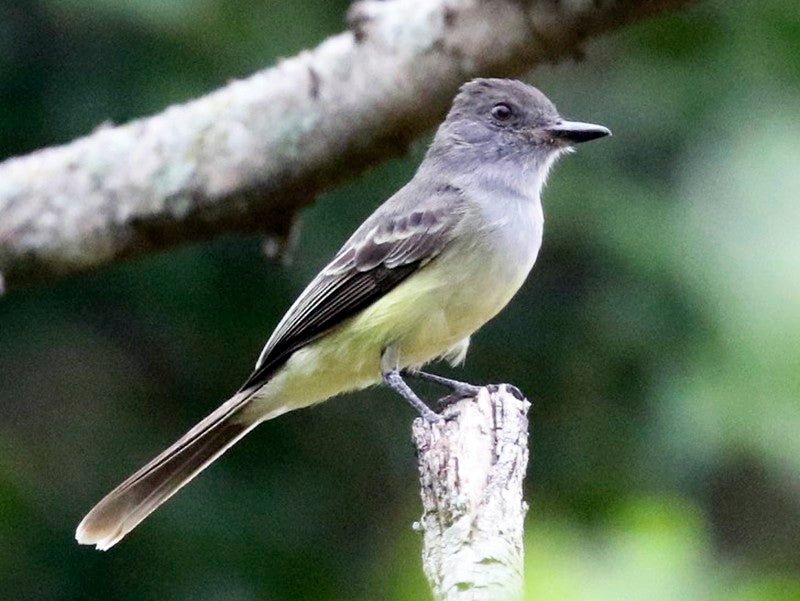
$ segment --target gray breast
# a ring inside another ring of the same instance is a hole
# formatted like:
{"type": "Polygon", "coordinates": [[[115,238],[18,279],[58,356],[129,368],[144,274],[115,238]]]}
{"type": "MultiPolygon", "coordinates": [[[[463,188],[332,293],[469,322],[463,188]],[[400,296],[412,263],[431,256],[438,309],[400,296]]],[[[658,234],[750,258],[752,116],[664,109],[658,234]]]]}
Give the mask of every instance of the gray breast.
{"type": "Polygon", "coordinates": [[[491,255],[496,268],[515,275],[521,271],[527,274],[535,261],[542,243],[543,225],[543,216],[541,204],[538,198],[526,198],[519,195],[509,197],[494,197],[493,202],[483,204],[483,213],[485,238],[484,242],[487,246],[487,250],[491,255]]]}

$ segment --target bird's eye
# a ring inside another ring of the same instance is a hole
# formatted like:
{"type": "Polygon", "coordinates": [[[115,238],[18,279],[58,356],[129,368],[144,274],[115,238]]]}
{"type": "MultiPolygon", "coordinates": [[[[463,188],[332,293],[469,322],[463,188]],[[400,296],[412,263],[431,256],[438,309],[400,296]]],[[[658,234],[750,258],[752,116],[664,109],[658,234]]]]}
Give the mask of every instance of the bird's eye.
{"type": "Polygon", "coordinates": [[[508,121],[513,115],[513,110],[508,104],[504,103],[497,103],[491,110],[491,114],[493,118],[499,121],[508,121]]]}

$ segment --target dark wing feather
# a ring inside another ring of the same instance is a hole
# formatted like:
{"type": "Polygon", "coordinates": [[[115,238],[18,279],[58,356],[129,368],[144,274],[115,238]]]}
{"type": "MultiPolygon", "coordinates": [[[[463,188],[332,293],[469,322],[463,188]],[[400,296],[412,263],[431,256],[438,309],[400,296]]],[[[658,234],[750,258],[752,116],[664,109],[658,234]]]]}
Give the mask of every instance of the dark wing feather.
{"type": "Polygon", "coordinates": [[[460,220],[461,212],[457,210],[458,191],[449,187],[445,192],[438,194],[410,210],[402,210],[402,206],[395,208],[388,203],[365,222],[337,254],[331,262],[308,286],[278,325],[263,351],[254,371],[239,391],[251,390],[264,384],[293,352],[359,312],[390,291],[440,252],[451,238],[452,231],[460,220]]]}

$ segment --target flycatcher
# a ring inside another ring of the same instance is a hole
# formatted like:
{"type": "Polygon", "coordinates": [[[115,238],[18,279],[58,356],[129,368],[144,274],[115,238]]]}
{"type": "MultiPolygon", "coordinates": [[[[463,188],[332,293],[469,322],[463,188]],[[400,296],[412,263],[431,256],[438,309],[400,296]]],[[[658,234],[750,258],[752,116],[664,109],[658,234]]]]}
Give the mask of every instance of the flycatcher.
{"type": "Polygon", "coordinates": [[[425,364],[440,357],[459,364],[465,357],[471,335],[507,304],[531,271],[541,245],[544,219],[539,195],[553,162],[573,145],[611,134],[604,126],[566,121],[540,91],[516,80],[476,79],[462,86],[414,177],[369,217],[305,289],[278,324],[259,357],[255,369],[239,391],[167,449],[113,490],[90,511],[77,528],[77,541],[107,550],[188,482],[258,424],[292,410],[312,405],[344,392],[364,388],[382,381],[402,396],[426,419],[439,419],[406,384],[404,377],[421,377],[450,387],[457,396],[474,394],[475,387],[418,371],[425,364]]]}

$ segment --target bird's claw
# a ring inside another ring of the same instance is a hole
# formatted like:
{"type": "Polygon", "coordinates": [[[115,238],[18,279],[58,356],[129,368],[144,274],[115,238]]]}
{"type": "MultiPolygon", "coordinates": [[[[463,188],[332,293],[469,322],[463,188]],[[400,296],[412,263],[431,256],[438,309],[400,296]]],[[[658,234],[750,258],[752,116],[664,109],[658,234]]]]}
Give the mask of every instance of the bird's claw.
{"type": "Polygon", "coordinates": [[[503,388],[518,400],[522,401],[526,398],[519,388],[513,385],[509,384],[491,384],[486,386],[488,391],[493,394],[500,392],[501,388],[503,388]]]}

